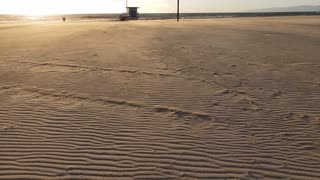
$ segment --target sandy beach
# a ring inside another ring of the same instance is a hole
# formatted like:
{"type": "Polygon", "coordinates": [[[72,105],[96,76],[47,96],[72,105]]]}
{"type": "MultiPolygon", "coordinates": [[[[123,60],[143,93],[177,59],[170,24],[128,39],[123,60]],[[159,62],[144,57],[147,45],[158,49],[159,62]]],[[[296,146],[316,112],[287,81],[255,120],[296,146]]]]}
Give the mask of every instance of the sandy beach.
{"type": "Polygon", "coordinates": [[[227,18],[199,20],[182,20],[179,24],[173,20],[115,22],[81,22],[18,24],[0,24],[0,179],[179,179],[320,179],[320,16],[292,17],[227,18]]]}

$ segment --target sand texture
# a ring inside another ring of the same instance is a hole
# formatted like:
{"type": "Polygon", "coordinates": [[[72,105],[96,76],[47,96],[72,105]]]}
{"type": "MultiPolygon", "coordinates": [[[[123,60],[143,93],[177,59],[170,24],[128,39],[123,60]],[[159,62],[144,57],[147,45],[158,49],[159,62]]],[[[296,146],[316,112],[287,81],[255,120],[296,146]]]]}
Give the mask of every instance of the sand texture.
{"type": "Polygon", "coordinates": [[[178,23],[173,20],[117,22],[76,22],[39,24],[0,24],[0,179],[188,179],[320,179],[320,17],[302,17],[246,18],[234,18],[203,20],[184,20],[178,23]]]}

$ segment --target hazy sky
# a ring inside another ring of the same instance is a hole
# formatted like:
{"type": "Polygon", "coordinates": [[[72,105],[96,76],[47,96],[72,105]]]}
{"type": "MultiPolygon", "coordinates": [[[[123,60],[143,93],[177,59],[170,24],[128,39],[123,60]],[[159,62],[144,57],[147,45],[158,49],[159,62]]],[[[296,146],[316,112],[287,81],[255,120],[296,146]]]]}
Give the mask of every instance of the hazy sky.
{"type": "MultiPolygon", "coordinates": [[[[41,14],[64,13],[119,13],[124,11],[125,0],[0,0],[0,14],[16,13],[25,14],[41,14]]],[[[181,12],[231,12],[273,7],[281,7],[303,5],[320,5],[320,0],[180,0],[181,4],[181,12]]],[[[141,7],[140,12],[175,12],[176,6],[176,0],[128,0],[130,6],[137,6],[141,7]]]]}

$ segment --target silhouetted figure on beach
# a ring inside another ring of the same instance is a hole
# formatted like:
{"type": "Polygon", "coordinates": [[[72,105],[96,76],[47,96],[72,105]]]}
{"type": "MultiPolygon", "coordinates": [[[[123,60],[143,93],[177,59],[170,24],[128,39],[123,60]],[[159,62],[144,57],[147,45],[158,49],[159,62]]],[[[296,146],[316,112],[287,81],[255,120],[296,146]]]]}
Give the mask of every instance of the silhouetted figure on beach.
{"type": "Polygon", "coordinates": [[[66,17],[64,17],[62,19],[64,23],[66,21],[66,17]]]}

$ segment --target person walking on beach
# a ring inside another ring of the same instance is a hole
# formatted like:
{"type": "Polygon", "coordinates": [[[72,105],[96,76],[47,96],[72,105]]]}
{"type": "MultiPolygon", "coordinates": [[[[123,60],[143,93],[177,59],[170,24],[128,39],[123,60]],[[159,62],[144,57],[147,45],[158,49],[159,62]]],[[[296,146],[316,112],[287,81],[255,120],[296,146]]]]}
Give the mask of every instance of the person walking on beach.
{"type": "Polygon", "coordinates": [[[64,17],[62,19],[64,23],[66,21],[66,17],[64,17]]]}

